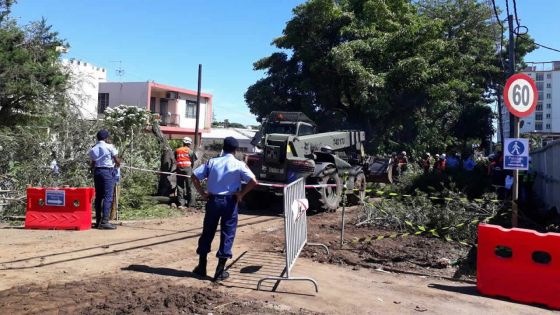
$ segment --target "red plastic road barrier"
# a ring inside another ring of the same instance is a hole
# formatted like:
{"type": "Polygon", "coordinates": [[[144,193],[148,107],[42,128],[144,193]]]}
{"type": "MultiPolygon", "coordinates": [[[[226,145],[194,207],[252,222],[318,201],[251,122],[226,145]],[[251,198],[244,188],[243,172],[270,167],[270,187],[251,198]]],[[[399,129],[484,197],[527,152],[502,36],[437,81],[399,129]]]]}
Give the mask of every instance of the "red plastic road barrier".
{"type": "Polygon", "coordinates": [[[95,192],[95,188],[27,188],[27,208],[25,222],[25,229],[63,229],[86,230],[91,228],[92,209],[91,205],[95,192]]]}
{"type": "Polygon", "coordinates": [[[505,229],[496,225],[480,224],[478,230],[477,277],[477,288],[482,295],[506,297],[519,302],[541,304],[556,309],[560,309],[560,233],[549,233],[543,234],[531,230],[519,229],[505,229]]]}

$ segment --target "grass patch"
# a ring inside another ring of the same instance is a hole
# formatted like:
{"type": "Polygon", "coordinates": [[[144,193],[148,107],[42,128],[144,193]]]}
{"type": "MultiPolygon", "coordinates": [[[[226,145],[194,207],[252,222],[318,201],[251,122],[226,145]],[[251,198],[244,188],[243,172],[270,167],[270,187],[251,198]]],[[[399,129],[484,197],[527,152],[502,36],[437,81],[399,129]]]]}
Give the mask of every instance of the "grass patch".
{"type": "Polygon", "coordinates": [[[122,210],[119,214],[119,220],[133,220],[154,219],[158,219],[179,217],[184,216],[184,213],[176,208],[172,208],[167,205],[154,205],[149,207],[137,208],[130,208],[122,210]]]}

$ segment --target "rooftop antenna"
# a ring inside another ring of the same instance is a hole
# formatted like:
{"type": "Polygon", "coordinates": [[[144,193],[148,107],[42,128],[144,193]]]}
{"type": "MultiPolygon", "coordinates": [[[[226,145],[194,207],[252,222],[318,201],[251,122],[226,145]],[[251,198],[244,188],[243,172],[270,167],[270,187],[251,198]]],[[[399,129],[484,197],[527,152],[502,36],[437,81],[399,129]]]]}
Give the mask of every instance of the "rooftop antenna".
{"type": "Polygon", "coordinates": [[[122,67],[122,62],[121,60],[117,60],[115,61],[110,61],[113,63],[117,63],[119,64],[117,68],[115,70],[116,76],[120,78],[119,79],[118,81],[122,81],[122,75],[123,77],[125,72],[124,69],[122,67]]]}

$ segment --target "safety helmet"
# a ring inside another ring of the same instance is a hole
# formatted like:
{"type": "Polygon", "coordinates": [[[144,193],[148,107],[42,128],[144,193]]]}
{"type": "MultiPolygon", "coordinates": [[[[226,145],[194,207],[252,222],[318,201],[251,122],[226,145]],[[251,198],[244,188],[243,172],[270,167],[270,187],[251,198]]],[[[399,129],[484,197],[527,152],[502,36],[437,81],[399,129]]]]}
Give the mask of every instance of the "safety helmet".
{"type": "Polygon", "coordinates": [[[183,139],[183,143],[186,144],[192,144],[192,139],[189,137],[184,137],[183,139]]]}
{"type": "Polygon", "coordinates": [[[407,152],[406,154],[406,151],[402,151],[401,154],[404,156],[406,156],[407,152]]]}

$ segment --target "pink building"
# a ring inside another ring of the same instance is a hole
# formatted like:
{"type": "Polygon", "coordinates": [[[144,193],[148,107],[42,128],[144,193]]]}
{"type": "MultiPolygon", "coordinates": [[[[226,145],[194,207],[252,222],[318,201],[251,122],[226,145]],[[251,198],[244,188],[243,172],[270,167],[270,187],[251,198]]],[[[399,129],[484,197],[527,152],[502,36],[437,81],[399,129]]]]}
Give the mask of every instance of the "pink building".
{"type": "MultiPolygon", "coordinates": [[[[138,106],[159,114],[161,118],[161,129],[164,134],[168,135],[170,139],[176,139],[188,136],[193,137],[195,130],[196,108],[196,102],[197,92],[190,90],[161,84],[153,82],[104,82],[99,84],[98,104],[97,113],[102,114],[107,107],[115,107],[121,105],[138,106]]],[[[202,133],[210,131],[212,122],[212,94],[201,93],[199,123],[199,140],[202,133]]]]}

